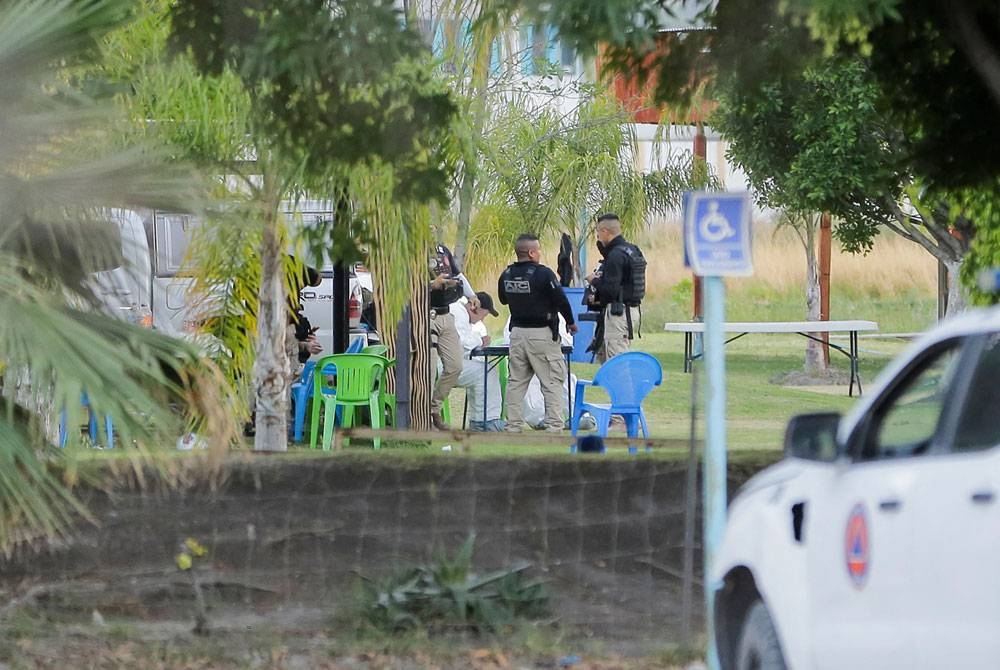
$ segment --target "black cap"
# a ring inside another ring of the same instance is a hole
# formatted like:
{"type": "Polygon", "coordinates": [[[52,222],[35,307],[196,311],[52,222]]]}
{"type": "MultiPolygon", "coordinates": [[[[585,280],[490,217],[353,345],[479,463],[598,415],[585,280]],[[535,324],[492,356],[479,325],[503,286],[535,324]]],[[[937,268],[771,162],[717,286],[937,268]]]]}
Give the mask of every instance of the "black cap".
{"type": "Polygon", "coordinates": [[[482,291],[476,293],[476,296],[479,301],[481,307],[485,309],[495,317],[499,315],[494,306],[493,298],[487,293],[482,291]]]}
{"type": "Polygon", "coordinates": [[[599,215],[596,219],[598,223],[602,222],[606,220],[619,220],[618,214],[611,212],[607,212],[599,215]]]}

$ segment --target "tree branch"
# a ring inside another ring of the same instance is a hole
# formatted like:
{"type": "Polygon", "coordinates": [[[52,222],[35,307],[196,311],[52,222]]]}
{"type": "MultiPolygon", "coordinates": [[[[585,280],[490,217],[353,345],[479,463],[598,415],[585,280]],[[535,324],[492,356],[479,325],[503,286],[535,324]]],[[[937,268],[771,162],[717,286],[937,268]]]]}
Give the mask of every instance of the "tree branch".
{"type": "Polygon", "coordinates": [[[919,213],[922,226],[929,236],[935,239],[945,257],[941,259],[953,262],[959,260],[965,255],[965,243],[953,234],[950,226],[940,223],[935,211],[942,213],[942,218],[950,219],[949,210],[946,204],[939,203],[930,208],[921,206],[919,199],[914,199],[913,203],[919,213]]]}
{"type": "Polygon", "coordinates": [[[938,220],[932,212],[928,212],[927,215],[922,215],[924,223],[924,227],[928,232],[938,243],[940,247],[950,253],[953,260],[962,258],[963,252],[960,242],[952,233],[950,229],[938,223],[938,220]]]}
{"type": "Polygon", "coordinates": [[[925,235],[920,233],[918,229],[911,222],[911,217],[903,212],[894,198],[888,195],[883,198],[895,218],[898,222],[898,227],[894,227],[891,223],[887,222],[885,225],[905,238],[918,244],[939,260],[947,260],[946,254],[941,249],[941,248],[925,235]]]}

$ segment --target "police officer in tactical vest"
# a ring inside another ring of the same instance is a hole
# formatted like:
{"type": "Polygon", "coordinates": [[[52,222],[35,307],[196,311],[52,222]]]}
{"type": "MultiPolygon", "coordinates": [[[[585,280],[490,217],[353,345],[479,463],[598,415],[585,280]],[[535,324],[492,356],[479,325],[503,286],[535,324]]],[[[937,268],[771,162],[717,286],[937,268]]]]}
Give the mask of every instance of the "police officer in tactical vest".
{"type": "Polygon", "coordinates": [[[597,246],[603,258],[600,273],[592,273],[585,278],[591,287],[586,296],[592,299],[592,307],[600,308],[601,316],[595,335],[596,354],[599,362],[603,363],[613,356],[629,351],[630,341],[639,329],[640,312],[638,308],[645,291],[645,261],[639,249],[625,240],[621,234],[621,222],[615,213],[605,213],[598,217],[596,226],[597,246]]]}
{"type": "Polygon", "coordinates": [[[555,273],[549,268],[539,263],[540,245],[537,236],[524,234],[517,238],[515,248],[517,261],[504,270],[498,281],[498,293],[500,302],[509,306],[511,315],[509,378],[507,389],[507,431],[521,432],[524,426],[523,402],[532,375],[537,376],[541,386],[545,409],[545,431],[560,432],[564,425],[563,406],[564,398],[562,390],[566,377],[565,363],[561,349],[558,315],[563,314],[569,332],[575,334],[577,330],[572,310],[555,273]]]}
{"type": "Polygon", "coordinates": [[[431,333],[436,339],[437,353],[442,365],[442,371],[436,382],[431,399],[431,420],[435,429],[444,430],[451,428],[444,422],[441,412],[444,401],[457,383],[463,368],[463,346],[449,306],[465,296],[474,307],[478,307],[479,301],[471,284],[461,272],[450,250],[442,244],[437,244],[430,266],[432,279],[429,285],[429,298],[431,313],[431,333]]]}

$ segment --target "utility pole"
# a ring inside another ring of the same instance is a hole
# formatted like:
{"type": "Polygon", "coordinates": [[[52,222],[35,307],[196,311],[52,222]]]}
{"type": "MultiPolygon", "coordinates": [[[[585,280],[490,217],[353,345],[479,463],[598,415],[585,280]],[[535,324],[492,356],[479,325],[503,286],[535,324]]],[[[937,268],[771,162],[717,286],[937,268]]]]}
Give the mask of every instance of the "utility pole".
{"type": "MultiPolygon", "coordinates": [[[[693,154],[695,159],[693,165],[695,176],[707,174],[706,170],[707,162],[707,139],[704,130],[703,124],[699,119],[696,123],[696,132],[693,143],[693,154]]],[[[693,298],[692,321],[703,321],[702,280],[700,276],[693,274],[693,298]]]]}
{"type": "MultiPolygon", "coordinates": [[[[820,321],[826,321],[830,320],[830,290],[831,268],[831,216],[827,211],[821,214],[820,223],[819,250],[819,279],[820,301],[820,321]]],[[[824,365],[828,367],[830,362],[829,349],[829,332],[822,332],[824,365]]]]}

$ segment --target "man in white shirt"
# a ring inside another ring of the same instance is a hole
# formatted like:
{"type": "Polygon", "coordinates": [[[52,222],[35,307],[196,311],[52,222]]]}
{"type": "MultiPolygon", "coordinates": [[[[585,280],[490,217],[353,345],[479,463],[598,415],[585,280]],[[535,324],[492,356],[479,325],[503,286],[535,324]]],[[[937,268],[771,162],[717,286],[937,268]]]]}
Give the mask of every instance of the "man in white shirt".
{"type": "Polygon", "coordinates": [[[476,292],[479,305],[464,298],[450,305],[450,310],[464,350],[463,366],[456,385],[465,388],[470,397],[469,410],[469,426],[471,431],[503,431],[503,423],[500,419],[501,411],[501,390],[498,372],[496,368],[489,370],[488,384],[484,372],[484,367],[482,358],[470,358],[470,352],[476,347],[489,345],[490,337],[483,321],[487,315],[499,316],[491,297],[487,292],[476,292]],[[485,402],[486,408],[486,422],[483,421],[483,408],[485,402]],[[489,397],[485,398],[485,391],[488,387],[489,397]]]}

